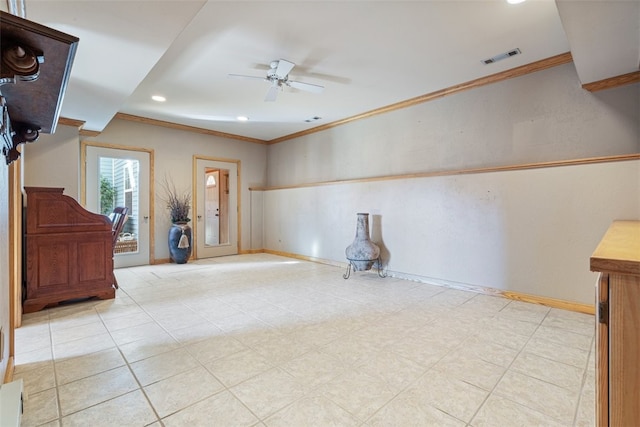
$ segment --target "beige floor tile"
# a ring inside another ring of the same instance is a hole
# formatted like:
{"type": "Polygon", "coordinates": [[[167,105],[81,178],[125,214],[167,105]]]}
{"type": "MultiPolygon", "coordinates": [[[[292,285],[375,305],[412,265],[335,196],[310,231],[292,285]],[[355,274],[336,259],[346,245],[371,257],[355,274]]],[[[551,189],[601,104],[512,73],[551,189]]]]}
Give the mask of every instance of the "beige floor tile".
{"type": "Polygon", "coordinates": [[[578,392],[569,390],[516,372],[508,371],[502,379],[495,389],[495,394],[509,399],[515,402],[553,418],[567,425],[573,422],[575,409],[578,402],[578,392]]]}
{"type": "Polygon", "coordinates": [[[506,368],[469,355],[463,351],[457,351],[449,354],[434,365],[433,369],[445,375],[450,378],[454,378],[468,383],[490,392],[498,382],[506,370],[506,368]]]}
{"type": "Polygon", "coordinates": [[[225,335],[221,335],[194,343],[183,347],[202,364],[207,364],[219,358],[248,349],[245,345],[233,338],[225,335]]]}
{"type": "Polygon", "coordinates": [[[100,334],[54,345],[53,349],[53,353],[56,361],[77,357],[115,347],[115,345],[109,333],[100,334]]]}
{"type": "Polygon", "coordinates": [[[578,391],[582,385],[584,373],[584,369],[579,368],[549,359],[524,351],[516,359],[510,369],[517,372],[542,380],[573,391],[578,391]]]}
{"type": "Polygon", "coordinates": [[[313,350],[291,360],[286,363],[281,365],[282,368],[293,376],[301,383],[313,388],[325,383],[339,375],[348,368],[344,365],[336,358],[326,353],[317,350],[313,350]]]}
{"type": "Polygon", "coordinates": [[[368,359],[375,355],[379,351],[379,347],[374,345],[366,340],[359,338],[355,338],[351,335],[347,335],[319,347],[319,350],[332,356],[339,360],[342,365],[352,365],[368,359]]]}
{"type": "Polygon", "coordinates": [[[540,324],[549,312],[550,308],[544,306],[518,301],[511,301],[504,309],[500,311],[500,316],[516,320],[520,320],[540,324]]]}
{"type": "Polygon", "coordinates": [[[100,317],[107,326],[109,328],[108,322],[116,319],[120,317],[134,316],[138,314],[145,314],[141,307],[130,298],[125,298],[119,297],[124,294],[120,292],[116,293],[117,298],[114,300],[106,300],[99,303],[95,308],[100,317]]]}
{"type": "Polygon", "coordinates": [[[366,420],[394,397],[398,392],[383,380],[377,377],[356,369],[352,369],[335,378],[322,386],[318,390],[327,398],[346,410],[355,417],[362,421],[366,420]]]}
{"type": "Polygon", "coordinates": [[[191,344],[200,341],[210,338],[214,338],[225,334],[220,328],[209,322],[204,322],[199,324],[177,329],[172,329],[170,333],[177,341],[185,345],[191,344]]]}
{"type": "Polygon", "coordinates": [[[318,427],[333,426],[352,427],[360,426],[361,422],[343,409],[328,399],[322,396],[308,396],[296,401],[268,418],[263,422],[270,427],[288,427],[293,426],[318,427]]]}
{"type": "Polygon", "coordinates": [[[227,333],[242,333],[266,329],[270,329],[269,325],[254,317],[245,313],[241,312],[236,314],[222,318],[211,320],[216,326],[227,333]]]}
{"type": "Polygon", "coordinates": [[[415,383],[403,392],[415,401],[423,402],[423,404],[432,406],[448,414],[453,417],[468,423],[490,393],[466,382],[450,377],[434,369],[428,371],[415,383]]]}
{"type": "Polygon", "coordinates": [[[71,341],[106,333],[108,331],[98,317],[97,321],[76,326],[72,326],[62,329],[58,329],[52,330],[51,336],[53,344],[55,345],[71,341]]]}
{"type": "Polygon", "coordinates": [[[58,385],[62,385],[109,370],[125,365],[125,362],[117,348],[108,349],[82,356],[56,361],[56,373],[58,385]]]}
{"type": "Polygon", "coordinates": [[[53,360],[52,348],[50,347],[41,348],[37,350],[23,352],[18,344],[16,344],[15,365],[15,369],[14,373],[17,374],[51,364],[53,360]]]}
{"type": "MultiPolygon", "coordinates": [[[[22,353],[26,353],[38,350],[51,349],[52,346],[50,333],[48,327],[45,329],[34,330],[34,334],[16,333],[15,342],[16,347],[19,348],[22,353]]],[[[19,331],[20,329],[15,330],[19,331]]]]}
{"type": "Polygon", "coordinates": [[[418,338],[413,336],[409,336],[390,347],[391,351],[409,360],[416,362],[426,369],[431,367],[447,354],[451,350],[446,346],[449,344],[443,342],[439,339],[431,337],[427,338],[418,338]]]}
{"type": "Polygon", "coordinates": [[[146,399],[140,390],[136,390],[131,392],[88,408],[62,418],[62,427],[83,427],[87,426],[96,427],[127,427],[142,426],[150,424],[158,419],[146,399]]]}
{"type": "Polygon", "coordinates": [[[470,426],[477,427],[513,426],[532,427],[565,427],[569,425],[558,421],[540,412],[534,410],[503,397],[491,395],[487,400],[471,422],[470,426]]]}
{"type": "Polygon", "coordinates": [[[155,316],[156,323],[169,332],[189,327],[196,327],[203,324],[211,324],[204,317],[192,312],[187,308],[182,306],[183,313],[173,313],[169,315],[159,316],[155,316]]]}
{"type": "Polygon", "coordinates": [[[322,346],[343,336],[342,332],[329,323],[318,322],[316,323],[302,325],[289,331],[289,334],[298,341],[304,343],[314,346],[322,346]]]}
{"type": "Polygon", "coordinates": [[[390,347],[382,349],[370,358],[365,360],[355,365],[358,370],[381,379],[393,390],[398,392],[417,380],[427,369],[420,364],[397,354],[391,351],[390,347]]]}
{"type": "Polygon", "coordinates": [[[130,364],[131,369],[141,385],[145,386],[170,377],[193,369],[200,366],[199,362],[184,349],[179,348],[167,352],[144,359],[130,364]]]}
{"type": "Polygon", "coordinates": [[[60,427],[61,425],[59,420],[55,420],[53,421],[38,425],[38,427],[60,427]]]}
{"type": "Polygon", "coordinates": [[[564,329],[574,333],[589,336],[593,336],[595,328],[595,316],[580,313],[568,312],[572,314],[579,315],[577,316],[570,316],[563,314],[561,310],[552,309],[548,316],[542,321],[542,326],[564,329]]]}
{"type": "Polygon", "coordinates": [[[525,425],[593,425],[595,396],[594,316],[389,277],[383,280],[374,273],[355,274],[346,282],[340,268],[266,254],[255,254],[194,261],[184,265],[167,264],[119,269],[117,273],[121,287],[113,300],[79,302],[23,316],[23,327],[16,330],[16,376],[26,380],[25,425],[99,425],[105,420],[113,425],[243,425],[264,427],[274,425],[444,426],[525,425]],[[146,398],[130,369],[145,383],[146,398]],[[57,389],[52,381],[52,366],[57,374],[57,389]]]}
{"type": "Polygon", "coordinates": [[[294,338],[288,335],[279,335],[252,347],[256,352],[264,357],[270,363],[274,365],[280,365],[313,349],[313,347],[307,344],[296,341],[294,338]]]}
{"type": "Polygon", "coordinates": [[[120,346],[129,343],[133,342],[153,336],[166,334],[165,330],[157,324],[152,322],[153,323],[145,323],[111,332],[112,337],[116,344],[120,346]]]}
{"type": "Polygon", "coordinates": [[[29,370],[18,373],[14,373],[13,380],[23,379],[23,390],[28,394],[33,394],[56,387],[55,377],[54,364],[50,362],[29,370]]]}
{"type": "Polygon", "coordinates": [[[595,392],[595,388],[589,387],[585,387],[581,393],[576,418],[575,427],[591,427],[595,426],[595,406],[596,399],[595,392]]]}
{"type": "Polygon", "coordinates": [[[223,390],[224,386],[202,367],[198,367],[189,371],[171,377],[144,387],[146,393],[151,403],[160,417],[163,418],[217,393],[223,390]]]}
{"type": "Polygon", "coordinates": [[[553,342],[543,338],[537,337],[533,337],[527,344],[524,350],[528,352],[539,356],[583,369],[586,367],[589,356],[589,351],[566,346],[558,343],[553,342]]]}
{"type": "Polygon", "coordinates": [[[129,309],[125,308],[126,313],[122,313],[122,315],[114,316],[108,316],[111,312],[106,312],[102,314],[104,323],[109,331],[117,331],[122,329],[129,328],[147,323],[153,322],[153,319],[139,308],[136,306],[133,312],[129,313],[129,309]]]}
{"type": "Polygon", "coordinates": [[[251,349],[247,349],[215,360],[205,366],[209,371],[227,387],[231,387],[253,377],[272,369],[273,365],[268,362],[265,358],[251,349]]]}
{"type": "Polygon", "coordinates": [[[450,427],[464,427],[466,423],[434,407],[424,403],[420,397],[407,393],[402,393],[395,398],[376,413],[367,421],[366,425],[373,427],[420,427],[427,426],[450,427]]]}
{"type": "Polygon", "coordinates": [[[469,338],[459,345],[454,351],[459,354],[469,357],[475,357],[479,359],[505,368],[509,367],[519,353],[519,350],[501,344],[495,341],[485,339],[484,336],[476,335],[469,338]]]}
{"type": "Polygon", "coordinates": [[[227,391],[224,391],[179,411],[167,417],[162,420],[166,427],[201,426],[219,427],[238,426],[253,426],[259,421],[240,401],[227,391]]]}
{"type": "Polygon", "coordinates": [[[21,426],[25,427],[36,426],[55,421],[59,416],[57,393],[56,389],[49,389],[42,392],[26,395],[23,402],[23,413],[21,426]]]}
{"type": "Polygon", "coordinates": [[[180,347],[180,345],[172,336],[167,333],[161,333],[163,334],[154,335],[126,344],[118,346],[120,350],[129,363],[130,363],[172,350],[180,347]]]}
{"type": "Polygon", "coordinates": [[[229,390],[254,413],[261,419],[263,419],[288,405],[302,397],[306,391],[305,387],[294,379],[294,377],[280,369],[274,368],[235,386],[229,390]]]}
{"type": "Polygon", "coordinates": [[[95,323],[101,320],[99,316],[94,308],[95,302],[88,305],[85,303],[72,304],[50,309],[50,319],[49,323],[52,331],[75,327],[91,323],[95,323]]]}
{"type": "Polygon", "coordinates": [[[59,387],[59,396],[62,416],[68,415],[78,411],[127,393],[136,389],[139,387],[126,365],[89,377],[66,384],[59,387]]]}
{"type": "Polygon", "coordinates": [[[543,339],[560,345],[580,349],[585,351],[589,351],[591,347],[593,339],[593,335],[585,335],[572,332],[566,329],[541,325],[534,334],[533,337],[543,339]]]}
{"type": "MultiPolygon", "coordinates": [[[[514,332],[501,327],[495,324],[488,324],[485,329],[478,332],[471,338],[475,337],[482,341],[489,343],[494,343],[515,350],[516,354],[529,342],[530,336],[514,332]]],[[[500,323],[505,322],[505,320],[501,320],[500,323]]]]}
{"type": "Polygon", "coordinates": [[[294,335],[286,333],[287,331],[280,330],[276,328],[267,328],[258,330],[244,332],[240,331],[236,333],[231,333],[227,335],[232,337],[249,347],[255,347],[276,338],[279,338],[283,336],[288,335],[295,339],[294,335]]]}

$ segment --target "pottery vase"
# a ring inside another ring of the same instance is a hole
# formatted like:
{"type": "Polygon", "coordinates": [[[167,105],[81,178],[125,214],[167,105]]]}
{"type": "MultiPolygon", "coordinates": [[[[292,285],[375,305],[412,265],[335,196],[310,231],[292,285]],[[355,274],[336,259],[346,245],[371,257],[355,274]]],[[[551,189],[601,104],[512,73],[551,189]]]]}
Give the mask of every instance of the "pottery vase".
{"type": "Polygon", "coordinates": [[[191,254],[191,246],[192,238],[191,227],[186,223],[174,223],[169,231],[169,251],[171,260],[178,264],[183,264],[187,262],[191,254]]]}
{"type": "Polygon", "coordinates": [[[346,256],[355,271],[361,271],[370,270],[379,257],[380,249],[377,245],[370,240],[369,230],[368,213],[357,213],[357,218],[356,235],[352,244],[347,247],[345,251],[346,256]]]}

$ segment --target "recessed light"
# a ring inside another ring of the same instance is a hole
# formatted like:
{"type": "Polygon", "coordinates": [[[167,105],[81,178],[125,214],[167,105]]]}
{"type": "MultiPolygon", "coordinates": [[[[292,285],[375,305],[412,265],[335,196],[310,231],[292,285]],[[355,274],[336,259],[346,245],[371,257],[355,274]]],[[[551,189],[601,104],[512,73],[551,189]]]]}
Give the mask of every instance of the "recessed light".
{"type": "Polygon", "coordinates": [[[507,3],[512,4],[517,4],[522,3],[527,0],[507,0],[507,3]]]}
{"type": "Polygon", "coordinates": [[[239,121],[247,121],[250,119],[246,116],[237,116],[236,120],[237,119],[239,121]]]}
{"type": "Polygon", "coordinates": [[[153,100],[157,102],[165,102],[166,100],[167,99],[163,96],[159,95],[154,95],[150,98],[153,100]]]}

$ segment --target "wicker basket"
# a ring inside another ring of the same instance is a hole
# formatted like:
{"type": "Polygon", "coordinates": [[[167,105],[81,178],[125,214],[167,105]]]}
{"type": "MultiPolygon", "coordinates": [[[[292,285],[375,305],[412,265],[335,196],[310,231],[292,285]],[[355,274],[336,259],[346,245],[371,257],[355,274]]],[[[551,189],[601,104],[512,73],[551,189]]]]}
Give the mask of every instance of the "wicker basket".
{"type": "Polygon", "coordinates": [[[121,240],[116,242],[114,250],[114,254],[128,253],[133,252],[137,252],[138,248],[138,240],[121,240]]]}

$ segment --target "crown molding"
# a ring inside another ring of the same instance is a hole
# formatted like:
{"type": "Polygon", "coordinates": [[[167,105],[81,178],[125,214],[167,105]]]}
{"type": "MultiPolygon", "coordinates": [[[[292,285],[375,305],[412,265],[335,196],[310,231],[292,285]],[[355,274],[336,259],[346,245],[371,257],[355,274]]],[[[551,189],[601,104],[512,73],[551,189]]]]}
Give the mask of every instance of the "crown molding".
{"type": "Polygon", "coordinates": [[[589,83],[583,84],[582,88],[588,91],[593,92],[614,88],[630,84],[639,83],[640,81],[640,71],[635,71],[630,73],[629,73],[605,79],[589,83]]]}

